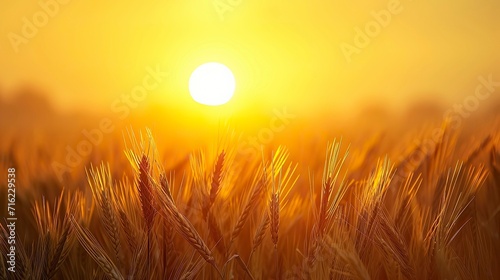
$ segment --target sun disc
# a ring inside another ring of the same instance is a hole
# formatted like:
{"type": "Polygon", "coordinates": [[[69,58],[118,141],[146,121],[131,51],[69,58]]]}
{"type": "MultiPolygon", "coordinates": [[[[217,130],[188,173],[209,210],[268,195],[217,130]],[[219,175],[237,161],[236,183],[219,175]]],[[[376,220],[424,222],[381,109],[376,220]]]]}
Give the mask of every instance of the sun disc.
{"type": "Polygon", "coordinates": [[[201,65],[194,70],[190,77],[189,84],[189,90],[192,97],[196,102],[206,105],[213,106],[221,105],[227,103],[233,96],[236,84],[234,76],[230,69],[221,63],[213,62],[209,62],[201,65]]]}

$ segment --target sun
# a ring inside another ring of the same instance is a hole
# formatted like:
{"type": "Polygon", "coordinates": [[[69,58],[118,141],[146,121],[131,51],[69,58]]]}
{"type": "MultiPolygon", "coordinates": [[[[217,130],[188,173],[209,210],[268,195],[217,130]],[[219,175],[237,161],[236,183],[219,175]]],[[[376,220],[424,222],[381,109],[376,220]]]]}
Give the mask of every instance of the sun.
{"type": "Polygon", "coordinates": [[[226,66],[220,63],[214,62],[210,62],[201,65],[194,70],[189,79],[189,90],[192,97],[196,102],[206,105],[213,106],[221,105],[227,103],[233,96],[236,85],[234,76],[231,70],[226,66]]]}

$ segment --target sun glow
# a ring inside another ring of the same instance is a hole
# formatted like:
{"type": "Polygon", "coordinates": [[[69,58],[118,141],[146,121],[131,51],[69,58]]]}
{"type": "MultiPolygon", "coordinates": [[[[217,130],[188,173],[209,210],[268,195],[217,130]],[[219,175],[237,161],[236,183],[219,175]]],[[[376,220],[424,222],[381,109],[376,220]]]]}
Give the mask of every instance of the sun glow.
{"type": "Polygon", "coordinates": [[[192,72],[189,82],[189,90],[192,97],[196,102],[206,105],[213,106],[221,105],[227,103],[233,96],[236,84],[234,76],[229,68],[222,64],[214,62],[210,62],[201,65],[192,72]]]}

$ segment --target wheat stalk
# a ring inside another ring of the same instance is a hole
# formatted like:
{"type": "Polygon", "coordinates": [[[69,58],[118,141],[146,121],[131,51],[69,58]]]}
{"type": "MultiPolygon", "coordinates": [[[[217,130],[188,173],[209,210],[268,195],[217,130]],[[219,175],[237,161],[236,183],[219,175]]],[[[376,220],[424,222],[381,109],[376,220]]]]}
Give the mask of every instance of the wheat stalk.
{"type": "Polygon", "coordinates": [[[277,193],[273,193],[271,197],[270,206],[270,214],[271,218],[270,225],[271,238],[275,248],[277,248],[278,243],[280,218],[279,207],[280,209],[279,200],[279,194],[277,193]]]}
{"type": "Polygon", "coordinates": [[[132,226],[129,219],[125,213],[121,210],[119,210],[119,214],[120,220],[122,226],[123,232],[125,232],[127,242],[132,253],[135,253],[138,247],[136,240],[137,236],[136,235],[135,230],[132,226]]]}
{"type": "Polygon", "coordinates": [[[260,224],[256,231],[252,240],[252,247],[249,259],[250,260],[253,254],[258,248],[261,245],[265,235],[266,231],[270,224],[270,219],[267,211],[265,211],[260,224]]]}
{"type": "Polygon", "coordinates": [[[379,229],[380,233],[378,234],[382,249],[387,253],[389,258],[393,258],[396,264],[400,269],[406,279],[416,279],[415,270],[411,262],[409,252],[403,237],[399,232],[396,227],[389,219],[388,215],[384,211],[381,216],[379,229]]]}
{"type": "Polygon", "coordinates": [[[54,277],[62,262],[65,258],[66,256],[67,255],[63,254],[65,246],[66,246],[71,227],[68,224],[67,226],[59,240],[56,246],[56,248],[53,255],[47,270],[47,279],[51,279],[54,277]]]}
{"type": "Polygon", "coordinates": [[[209,234],[212,239],[215,243],[217,248],[222,255],[226,252],[226,248],[223,235],[222,233],[219,225],[215,219],[215,217],[213,214],[209,213],[207,223],[208,221],[209,234]]]}
{"type": "Polygon", "coordinates": [[[240,215],[236,224],[233,229],[231,236],[230,245],[233,241],[239,235],[250,213],[254,208],[258,204],[259,200],[264,192],[266,184],[265,176],[264,174],[262,178],[257,185],[253,190],[251,195],[244,208],[244,209],[240,215]]]}
{"type": "Polygon", "coordinates": [[[199,254],[204,258],[206,262],[210,264],[220,273],[213,256],[212,253],[196,230],[189,220],[182,214],[180,212],[172,200],[170,200],[165,192],[161,189],[157,189],[160,195],[161,209],[161,213],[163,214],[167,221],[172,222],[172,223],[177,231],[199,254]]]}
{"type": "Polygon", "coordinates": [[[95,198],[99,205],[100,206],[102,222],[108,237],[110,238],[117,262],[118,266],[121,267],[121,261],[122,257],[121,250],[121,245],[115,209],[110,189],[111,182],[109,166],[100,165],[102,167],[98,170],[91,169],[88,180],[95,198]]]}
{"type": "Polygon", "coordinates": [[[73,217],[71,217],[70,220],[73,227],[75,229],[76,235],[81,245],[100,267],[106,275],[109,278],[113,280],[124,280],[124,279],[117,266],[115,265],[95,238],[88,230],[81,227],[73,217]]]}
{"type": "Polygon", "coordinates": [[[213,205],[218,194],[220,190],[220,186],[222,179],[225,153],[223,149],[219,155],[215,164],[211,182],[211,186],[209,191],[208,198],[205,202],[202,211],[203,217],[206,219],[212,206],[213,205]]]}
{"type": "Polygon", "coordinates": [[[139,197],[142,209],[143,216],[146,223],[148,233],[150,232],[153,226],[153,222],[156,212],[154,205],[154,198],[153,189],[151,185],[150,177],[150,166],[148,157],[145,155],[143,155],[139,164],[139,174],[137,182],[139,197]]]}

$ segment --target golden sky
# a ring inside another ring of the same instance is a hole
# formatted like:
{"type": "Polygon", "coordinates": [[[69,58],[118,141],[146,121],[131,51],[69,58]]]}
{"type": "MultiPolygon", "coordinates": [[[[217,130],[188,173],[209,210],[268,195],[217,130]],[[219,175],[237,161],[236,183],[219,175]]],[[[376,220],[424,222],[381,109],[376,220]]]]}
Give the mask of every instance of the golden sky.
{"type": "Polygon", "coordinates": [[[116,100],[142,83],[150,68],[169,73],[148,95],[144,103],[181,108],[193,105],[187,86],[190,73],[203,62],[217,61],[231,68],[236,78],[237,88],[233,99],[228,105],[235,110],[252,107],[268,110],[289,106],[297,111],[312,112],[336,109],[342,111],[361,103],[376,102],[393,106],[420,98],[433,99],[448,103],[460,100],[474,91],[478,76],[492,74],[495,80],[500,80],[500,0],[486,0],[426,1],[422,0],[326,1],[200,0],[168,1],[99,1],[65,0],[16,1],[0,0],[0,92],[5,95],[20,85],[28,84],[43,89],[59,110],[108,110],[116,100]],[[356,48],[352,55],[345,54],[347,44],[351,51],[356,48]]]}

